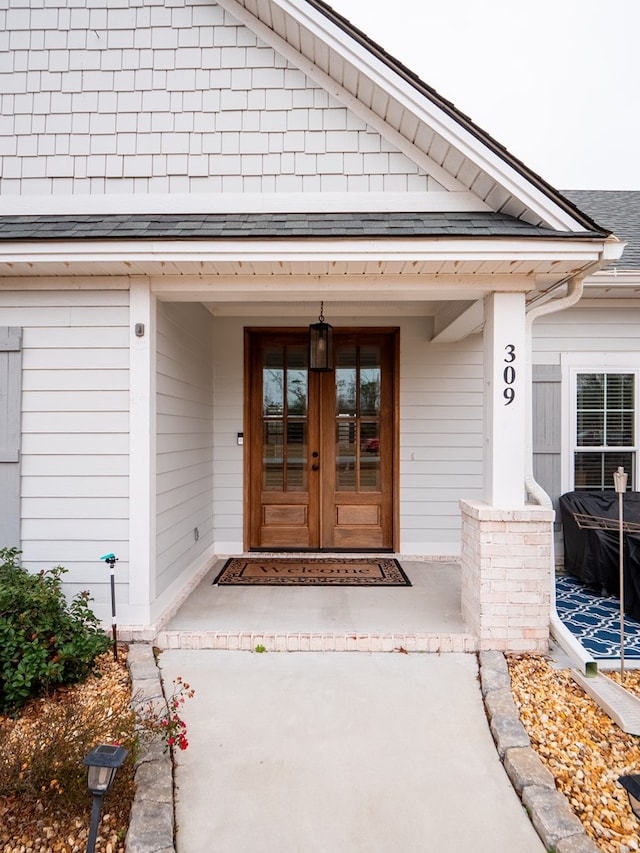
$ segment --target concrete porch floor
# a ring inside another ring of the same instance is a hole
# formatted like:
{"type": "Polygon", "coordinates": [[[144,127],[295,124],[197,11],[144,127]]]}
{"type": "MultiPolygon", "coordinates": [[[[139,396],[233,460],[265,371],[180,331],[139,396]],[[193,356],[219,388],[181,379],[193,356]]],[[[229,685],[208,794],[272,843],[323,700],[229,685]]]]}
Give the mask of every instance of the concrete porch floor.
{"type": "Polygon", "coordinates": [[[442,651],[471,652],[477,650],[477,639],[467,632],[461,615],[460,592],[460,567],[456,562],[426,561],[399,558],[399,562],[412,583],[412,587],[274,587],[214,586],[212,582],[224,564],[224,559],[218,560],[159,633],[156,642],[160,648],[207,648],[252,650],[263,645],[266,650],[309,651],[391,651],[395,649],[436,652],[442,651]]]}

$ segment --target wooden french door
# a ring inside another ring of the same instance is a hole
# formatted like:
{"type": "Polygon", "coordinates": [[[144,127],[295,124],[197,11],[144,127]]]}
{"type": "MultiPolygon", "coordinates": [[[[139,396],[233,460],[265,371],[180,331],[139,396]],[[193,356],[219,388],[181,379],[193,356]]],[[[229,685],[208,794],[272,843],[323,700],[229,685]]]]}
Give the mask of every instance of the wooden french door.
{"type": "Polygon", "coordinates": [[[349,330],[334,329],[335,371],[324,373],[308,371],[308,330],[247,330],[246,432],[247,537],[250,550],[392,550],[394,546],[395,463],[397,392],[396,366],[397,330],[349,330]]]}

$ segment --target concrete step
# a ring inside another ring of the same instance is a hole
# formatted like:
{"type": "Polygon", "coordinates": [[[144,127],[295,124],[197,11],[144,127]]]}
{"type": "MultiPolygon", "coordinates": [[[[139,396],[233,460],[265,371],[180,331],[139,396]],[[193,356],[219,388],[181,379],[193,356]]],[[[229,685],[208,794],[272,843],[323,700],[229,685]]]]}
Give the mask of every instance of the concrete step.
{"type": "Polygon", "coordinates": [[[163,630],[156,636],[155,645],[162,649],[210,649],[252,651],[259,647],[265,651],[317,651],[418,652],[438,653],[443,652],[472,653],[478,650],[478,639],[469,633],[365,633],[361,634],[347,633],[238,632],[163,630]]]}

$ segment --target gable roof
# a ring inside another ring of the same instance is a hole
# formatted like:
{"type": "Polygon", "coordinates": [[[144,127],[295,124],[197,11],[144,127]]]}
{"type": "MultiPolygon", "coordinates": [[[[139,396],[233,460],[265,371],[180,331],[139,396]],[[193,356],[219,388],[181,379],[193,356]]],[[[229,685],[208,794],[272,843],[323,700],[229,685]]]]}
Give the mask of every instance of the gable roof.
{"type": "Polygon", "coordinates": [[[608,268],[640,270],[640,191],[614,191],[572,190],[564,194],[577,205],[627,244],[621,257],[615,261],[608,268]]]}
{"type": "Polygon", "coordinates": [[[424,81],[414,72],[393,56],[343,16],[322,0],[305,0],[312,6],[338,25],[352,38],[360,43],[371,53],[387,65],[393,72],[409,82],[419,92],[450,115],[480,141],[494,152],[529,181],[538,187],[579,221],[588,229],[600,230],[591,214],[581,209],[578,203],[556,189],[519,159],[509,152],[507,148],[479,126],[468,116],[424,81]]]}
{"type": "Polygon", "coordinates": [[[542,224],[560,230],[595,229],[595,223],[448,101],[322,0],[218,0],[219,5],[306,74],[382,134],[451,192],[469,190],[492,209],[535,225],[542,224]]]}

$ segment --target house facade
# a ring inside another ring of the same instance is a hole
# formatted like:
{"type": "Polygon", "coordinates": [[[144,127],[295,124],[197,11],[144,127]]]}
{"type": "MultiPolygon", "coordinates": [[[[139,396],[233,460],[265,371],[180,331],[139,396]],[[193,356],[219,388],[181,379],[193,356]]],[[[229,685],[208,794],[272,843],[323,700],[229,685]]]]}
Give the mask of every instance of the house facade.
{"type": "MultiPolygon", "coordinates": [[[[560,412],[581,354],[590,356],[599,337],[618,376],[629,374],[637,346],[635,307],[619,300],[622,242],[571,199],[552,188],[442,97],[319,0],[188,0],[73,6],[64,0],[40,9],[10,1],[1,16],[0,341],[4,435],[0,465],[3,545],[20,547],[24,564],[33,570],[64,564],[69,593],[90,588],[98,614],[109,617],[109,585],[101,555],[116,553],[118,622],[134,636],[152,636],[216,557],[250,551],[379,552],[462,561],[462,614],[480,649],[544,650],[548,642],[553,554],[553,496],[573,486],[575,449],[560,412]],[[330,372],[309,369],[309,326],[321,319],[333,326],[335,366],[330,372]]],[[[603,373],[596,354],[586,372],[603,373]]]]}

